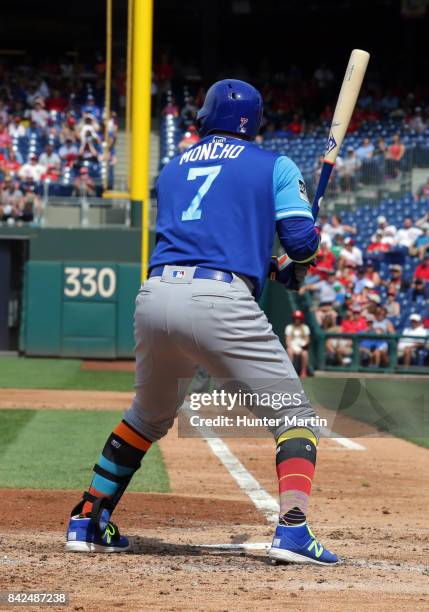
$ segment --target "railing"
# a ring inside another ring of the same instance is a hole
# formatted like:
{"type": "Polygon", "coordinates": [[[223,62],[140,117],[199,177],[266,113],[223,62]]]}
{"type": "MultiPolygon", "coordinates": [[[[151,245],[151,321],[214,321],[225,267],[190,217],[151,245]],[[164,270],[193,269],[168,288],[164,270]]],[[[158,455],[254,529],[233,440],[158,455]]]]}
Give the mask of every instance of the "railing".
{"type": "Polygon", "coordinates": [[[421,365],[413,365],[407,366],[398,364],[398,341],[404,339],[412,339],[414,343],[421,344],[423,349],[427,352],[428,344],[423,338],[401,334],[385,334],[369,333],[365,332],[353,334],[349,333],[336,333],[319,331],[317,339],[317,369],[346,372],[353,371],[381,373],[416,372],[429,374],[429,366],[421,365]],[[364,365],[361,361],[361,344],[364,340],[385,341],[388,346],[387,353],[387,365],[383,366],[364,365]],[[342,363],[336,364],[329,364],[327,357],[327,342],[329,339],[348,340],[352,342],[350,357],[350,363],[346,365],[342,363]]]}
{"type": "Polygon", "coordinates": [[[52,196],[48,198],[43,198],[42,203],[40,219],[36,219],[41,227],[87,227],[120,226],[129,227],[131,223],[130,207],[130,203],[129,199],[108,199],[97,197],[90,197],[83,193],[80,197],[68,197],[52,196]]]}
{"type": "MultiPolygon", "coordinates": [[[[326,210],[331,212],[340,205],[348,207],[356,204],[373,202],[375,204],[386,198],[392,198],[400,197],[411,191],[412,185],[412,169],[418,166],[419,160],[426,163],[425,167],[429,166],[429,148],[427,158],[419,158],[416,147],[410,147],[406,152],[403,158],[398,162],[379,156],[360,162],[356,168],[349,169],[347,158],[345,156],[343,165],[338,163],[330,181],[324,201],[324,206],[326,210]]],[[[304,176],[310,196],[313,197],[318,180],[318,169],[311,172],[304,172],[304,176]]]]}
{"type": "Polygon", "coordinates": [[[342,372],[402,373],[413,374],[413,373],[429,375],[429,365],[413,365],[407,366],[398,364],[398,342],[402,339],[412,339],[414,343],[423,345],[425,351],[429,357],[429,333],[427,339],[403,334],[383,334],[364,332],[354,334],[338,332],[328,332],[323,330],[316,319],[311,298],[307,293],[301,296],[289,292],[289,296],[293,309],[299,308],[306,313],[306,320],[311,330],[310,360],[313,369],[342,372]],[[388,345],[387,355],[388,359],[386,366],[379,366],[365,365],[361,362],[359,346],[361,342],[368,339],[373,339],[377,341],[385,341],[388,345]],[[326,344],[329,339],[343,339],[351,341],[350,364],[328,364],[326,344]]]}

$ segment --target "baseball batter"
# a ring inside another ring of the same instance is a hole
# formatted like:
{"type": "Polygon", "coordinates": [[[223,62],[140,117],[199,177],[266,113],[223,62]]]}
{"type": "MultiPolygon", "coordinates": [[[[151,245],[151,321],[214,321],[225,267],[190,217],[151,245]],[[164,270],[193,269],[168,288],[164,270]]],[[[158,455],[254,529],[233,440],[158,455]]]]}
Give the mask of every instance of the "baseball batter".
{"type": "MultiPolygon", "coordinates": [[[[199,364],[217,378],[237,381],[256,392],[292,394],[303,390],[287,354],[257,302],[268,276],[275,232],[293,262],[278,277],[287,288],[298,288],[318,250],[319,240],[302,176],[295,164],[285,156],[263,150],[253,143],[260,126],[263,109],[262,97],[254,87],[242,81],[227,79],[216,83],[211,87],[197,116],[198,129],[202,139],[168,164],[161,173],[157,184],[158,212],[155,247],[150,262],[149,278],[142,286],[136,300],[135,321],[136,355],[136,393],[132,405],[109,437],[95,466],[90,487],[72,513],[67,534],[66,549],[72,551],[120,552],[129,549],[129,542],[109,519],[150,445],[165,435],[172,425],[187,392],[183,381],[191,378],[199,364]]],[[[306,422],[316,415],[303,394],[302,401],[277,409],[264,409],[280,424],[272,429],[277,448],[276,459],[280,498],[280,516],[269,555],[274,559],[302,563],[334,564],[338,558],[318,541],[307,524],[307,509],[316,460],[317,432],[312,426],[286,426],[279,416],[295,416],[306,422]]]]}

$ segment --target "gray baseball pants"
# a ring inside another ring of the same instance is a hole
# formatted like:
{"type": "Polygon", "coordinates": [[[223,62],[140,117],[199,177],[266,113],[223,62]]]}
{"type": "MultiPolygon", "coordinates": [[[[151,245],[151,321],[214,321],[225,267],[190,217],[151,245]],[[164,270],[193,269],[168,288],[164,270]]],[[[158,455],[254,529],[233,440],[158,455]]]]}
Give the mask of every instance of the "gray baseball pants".
{"type": "MultiPolygon", "coordinates": [[[[262,310],[258,306],[246,282],[234,274],[231,283],[219,281],[193,278],[195,268],[183,266],[165,266],[163,276],[151,278],[143,284],[137,297],[134,322],[136,365],[135,397],[129,410],[125,412],[124,419],[146,438],[153,441],[160,439],[171,427],[187,393],[187,386],[179,383],[192,378],[199,363],[213,376],[223,379],[233,379],[259,393],[292,393],[303,389],[288,356],[262,310]],[[177,278],[177,270],[184,276],[177,278]]],[[[299,406],[283,407],[279,410],[264,409],[264,414],[278,418],[285,414],[307,419],[316,415],[304,395],[299,406]]],[[[276,438],[290,427],[281,424],[271,430],[276,438]]]]}

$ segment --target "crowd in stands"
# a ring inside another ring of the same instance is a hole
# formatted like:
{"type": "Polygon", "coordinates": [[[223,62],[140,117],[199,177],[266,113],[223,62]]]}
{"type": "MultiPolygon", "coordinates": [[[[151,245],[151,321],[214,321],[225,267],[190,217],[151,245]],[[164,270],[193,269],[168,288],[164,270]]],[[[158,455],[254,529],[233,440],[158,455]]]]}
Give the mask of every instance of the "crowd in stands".
{"type": "MultiPolygon", "coordinates": [[[[414,215],[403,216],[403,226],[398,228],[383,215],[376,216],[376,229],[366,242],[361,236],[357,224],[352,222],[353,213],[349,212],[347,222],[339,216],[321,216],[321,246],[316,265],[312,267],[304,285],[300,291],[301,295],[311,294],[315,319],[322,330],[329,333],[358,334],[363,336],[359,343],[359,364],[387,368],[392,345],[388,340],[389,335],[400,334],[397,350],[399,363],[405,366],[416,365],[427,365],[429,358],[429,224],[428,200],[412,201],[414,215]],[[378,334],[383,334],[383,338],[377,339],[378,334]],[[358,235],[360,247],[356,242],[358,235]]],[[[326,340],[327,361],[329,365],[349,365],[352,361],[353,343],[350,337],[333,337],[326,340]]]]}
{"type": "MultiPolygon", "coordinates": [[[[329,185],[329,195],[354,193],[358,188],[383,184],[397,179],[401,180],[413,166],[429,167],[429,88],[410,93],[401,90],[387,91],[370,79],[360,96],[348,132],[329,185]]],[[[264,114],[262,126],[257,141],[260,146],[289,156],[297,163],[306,180],[309,193],[313,192],[319,178],[323,159],[320,155],[325,145],[327,133],[334,109],[328,101],[336,98],[333,88],[336,84],[332,71],[327,66],[321,65],[311,74],[304,75],[298,67],[294,66],[285,74],[269,75],[269,70],[261,69],[249,80],[259,86],[264,96],[264,114]]],[[[168,85],[174,82],[174,70],[170,64],[170,70],[160,70],[164,103],[161,112],[165,129],[161,131],[161,168],[172,157],[199,141],[195,126],[195,115],[204,100],[205,89],[199,85],[168,89],[168,85]]]]}
{"type": "MultiPolygon", "coordinates": [[[[264,115],[263,132],[284,135],[299,135],[303,133],[314,133],[322,122],[331,121],[333,113],[333,103],[336,99],[342,73],[336,73],[324,60],[310,69],[290,63],[285,71],[274,70],[269,60],[263,57],[258,64],[251,64],[251,73],[242,65],[227,66],[224,73],[220,73],[213,80],[232,77],[251,82],[261,91],[264,99],[264,115]]],[[[359,97],[359,106],[351,125],[351,132],[357,131],[363,123],[388,119],[405,120],[411,129],[421,133],[426,129],[429,110],[429,86],[421,81],[417,90],[410,92],[399,83],[393,88],[385,87],[382,77],[370,71],[366,76],[364,88],[359,97]]],[[[154,66],[152,91],[162,107],[169,92],[174,92],[176,98],[172,104],[178,114],[186,101],[183,95],[183,83],[191,90],[195,104],[198,108],[204,99],[205,89],[202,76],[197,66],[177,61],[164,52],[159,56],[154,66]]],[[[388,81],[392,83],[391,74],[388,81]]]]}
{"type": "Polygon", "coordinates": [[[21,221],[30,221],[40,216],[42,198],[45,194],[66,196],[99,195],[102,189],[102,180],[105,172],[111,184],[115,154],[115,145],[118,126],[116,112],[111,112],[108,122],[108,139],[105,143],[105,119],[103,110],[102,65],[96,63],[90,70],[66,62],[41,66],[35,74],[34,66],[24,64],[9,66],[0,64],[0,220],[11,224],[21,221]]]}

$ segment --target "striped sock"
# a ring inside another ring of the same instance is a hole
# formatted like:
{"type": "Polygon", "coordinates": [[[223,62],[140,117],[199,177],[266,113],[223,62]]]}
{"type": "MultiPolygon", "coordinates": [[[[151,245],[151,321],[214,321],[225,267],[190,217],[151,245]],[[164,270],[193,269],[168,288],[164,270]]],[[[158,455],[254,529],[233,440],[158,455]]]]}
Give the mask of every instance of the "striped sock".
{"type": "Polygon", "coordinates": [[[317,438],[311,431],[305,428],[293,428],[281,434],[277,441],[276,460],[276,466],[279,484],[280,508],[280,522],[287,525],[297,525],[306,521],[309,498],[315,467],[317,438]]]}
{"type": "MultiPolygon", "coordinates": [[[[109,436],[97,463],[94,467],[94,473],[89,490],[91,496],[99,498],[109,498],[115,507],[124,492],[134,473],[140,467],[142,459],[152,444],[142,436],[125,421],[121,421],[109,436]]],[[[81,513],[86,515],[90,513],[93,505],[91,501],[85,501],[81,513]]]]}

